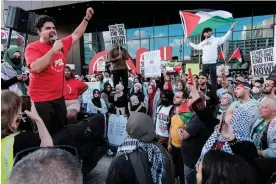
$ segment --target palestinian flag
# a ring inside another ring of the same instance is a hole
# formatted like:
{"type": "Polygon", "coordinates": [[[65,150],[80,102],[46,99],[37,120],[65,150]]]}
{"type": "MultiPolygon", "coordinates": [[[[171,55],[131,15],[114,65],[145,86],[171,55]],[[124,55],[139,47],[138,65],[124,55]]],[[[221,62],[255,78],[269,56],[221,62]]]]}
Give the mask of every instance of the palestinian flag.
{"type": "Polygon", "coordinates": [[[180,15],[182,23],[185,36],[187,38],[192,36],[201,35],[204,28],[209,27],[213,29],[214,29],[220,26],[233,23],[234,21],[232,14],[226,11],[220,10],[199,9],[195,10],[186,10],[180,11],[180,15]]]}
{"type": "Polygon", "coordinates": [[[238,47],[234,52],[232,55],[229,59],[229,61],[232,60],[238,60],[241,64],[242,61],[240,48],[238,47]]]}
{"type": "Polygon", "coordinates": [[[220,65],[226,63],[226,60],[222,49],[220,46],[220,50],[218,56],[217,65],[220,65]]]}

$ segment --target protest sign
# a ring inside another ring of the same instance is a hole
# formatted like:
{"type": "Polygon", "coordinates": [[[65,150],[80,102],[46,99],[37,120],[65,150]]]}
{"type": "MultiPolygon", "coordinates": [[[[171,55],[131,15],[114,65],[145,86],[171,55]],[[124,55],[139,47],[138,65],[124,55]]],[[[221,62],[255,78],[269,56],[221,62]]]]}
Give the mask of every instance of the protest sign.
{"type": "Polygon", "coordinates": [[[125,24],[116,24],[114,25],[110,25],[109,28],[111,38],[111,42],[112,46],[119,46],[126,45],[126,31],[124,25],[125,24]]]}
{"type": "Polygon", "coordinates": [[[104,60],[98,60],[97,63],[97,70],[98,72],[102,72],[106,70],[105,69],[106,64],[104,60]]]}
{"type": "Polygon", "coordinates": [[[160,77],[161,75],[161,61],[160,50],[156,50],[154,51],[144,52],[144,71],[145,77],[160,77]]]}
{"type": "Polygon", "coordinates": [[[269,48],[252,51],[250,53],[252,68],[252,75],[255,76],[268,76],[271,72],[273,68],[274,64],[273,47],[269,48]]]}
{"type": "Polygon", "coordinates": [[[122,115],[118,115],[120,116],[113,114],[112,113],[109,117],[108,126],[108,131],[107,135],[109,142],[110,145],[118,146],[122,144],[123,143],[125,139],[127,134],[126,131],[127,117],[126,117],[122,115]]]}
{"type": "Polygon", "coordinates": [[[65,65],[71,68],[71,69],[75,69],[75,64],[67,64],[65,65]]]}

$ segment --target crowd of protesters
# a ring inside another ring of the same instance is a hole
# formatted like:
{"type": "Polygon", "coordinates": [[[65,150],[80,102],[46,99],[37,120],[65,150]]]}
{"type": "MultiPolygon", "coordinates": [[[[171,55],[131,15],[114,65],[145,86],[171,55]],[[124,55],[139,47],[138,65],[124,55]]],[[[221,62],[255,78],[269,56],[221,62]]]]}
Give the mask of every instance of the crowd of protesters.
{"type": "MultiPolygon", "coordinates": [[[[31,44],[27,47],[25,55],[30,75],[25,73],[26,69],[21,62],[22,54],[18,49],[9,48],[5,54],[1,69],[1,108],[2,167],[1,179],[2,183],[55,183],[78,184],[83,182],[81,170],[81,162],[73,151],[53,147],[65,142],[58,142],[59,132],[63,130],[66,125],[75,123],[81,111],[90,114],[103,114],[106,123],[111,114],[123,115],[128,119],[126,130],[127,136],[123,143],[119,146],[115,157],[110,165],[106,179],[106,184],[141,183],[171,184],[175,183],[186,184],[271,184],[276,182],[276,80],[271,78],[264,79],[251,76],[246,73],[240,73],[221,71],[221,77],[215,77],[214,69],[215,63],[204,63],[204,72],[190,76],[182,72],[174,75],[162,70],[161,77],[147,78],[133,71],[128,71],[126,61],[129,56],[128,51],[122,47],[113,47],[108,56],[110,69],[105,72],[86,77],[77,75],[68,67],[64,67],[66,56],[72,44],[82,36],[89,21],[93,14],[93,10],[88,8],[84,20],[72,35],[54,42],[51,38],[56,34],[53,18],[44,15],[38,19],[36,26],[39,32],[40,40],[31,44]],[[85,82],[97,82],[101,83],[99,89],[94,89],[89,100],[85,106],[79,97],[89,88],[85,82]],[[28,117],[36,124],[37,130],[32,132],[19,131],[20,122],[28,117]],[[30,109],[22,112],[22,104],[28,93],[30,97],[30,109]],[[33,148],[38,146],[42,149],[37,148],[25,157],[18,159],[22,151],[33,148]]],[[[205,40],[210,40],[211,29],[203,29],[205,40]]],[[[217,40],[217,44],[221,44],[227,39],[228,33],[225,37],[217,40]]],[[[205,45],[197,46],[190,43],[191,46],[201,49],[205,45]]],[[[108,148],[107,153],[113,155],[112,151],[108,148]]],[[[230,32],[236,26],[232,25],[230,32]]]]}

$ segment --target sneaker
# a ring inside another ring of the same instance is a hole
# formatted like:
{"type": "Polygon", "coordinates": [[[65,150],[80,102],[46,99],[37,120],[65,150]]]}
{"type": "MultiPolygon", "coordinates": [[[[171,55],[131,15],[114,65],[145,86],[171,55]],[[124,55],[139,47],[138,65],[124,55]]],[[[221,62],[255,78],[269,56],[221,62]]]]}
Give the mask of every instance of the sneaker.
{"type": "Polygon", "coordinates": [[[109,148],[107,151],[107,153],[110,157],[111,156],[114,154],[109,148]]]}

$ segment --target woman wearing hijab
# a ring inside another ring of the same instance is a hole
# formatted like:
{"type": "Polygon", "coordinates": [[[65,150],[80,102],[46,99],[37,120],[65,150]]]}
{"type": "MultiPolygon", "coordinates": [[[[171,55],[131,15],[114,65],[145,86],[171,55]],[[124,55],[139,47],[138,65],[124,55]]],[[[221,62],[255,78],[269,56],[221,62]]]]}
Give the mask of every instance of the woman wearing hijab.
{"type": "Polygon", "coordinates": [[[105,102],[106,104],[108,109],[108,113],[114,113],[114,95],[112,93],[112,88],[111,84],[107,83],[105,83],[104,86],[103,93],[102,91],[101,97],[105,102]]]}
{"type": "Polygon", "coordinates": [[[144,106],[144,98],[145,98],[143,93],[142,92],[142,85],[140,83],[136,83],[134,86],[134,90],[133,93],[130,94],[128,105],[128,109],[130,113],[135,112],[144,112],[144,114],[146,110],[144,106]]]}
{"type": "Polygon", "coordinates": [[[167,184],[169,183],[174,184],[174,179],[173,175],[172,162],[169,156],[163,147],[153,142],[155,135],[155,128],[150,117],[143,113],[137,112],[133,112],[129,118],[126,126],[126,130],[128,135],[122,145],[118,148],[117,155],[112,162],[110,166],[108,171],[106,183],[109,184],[121,184],[125,183],[138,184],[146,184],[150,183],[157,184],[167,184]],[[138,155],[139,157],[147,159],[140,159],[136,162],[132,159],[134,154],[134,156],[138,155]],[[143,163],[141,170],[137,171],[139,163],[143,163]],[[142,172],[145,177],[139,177],[136,175],[141,175],[142,172]],[[145,158],[141,155],[145,153],[145,158]]]}
{"type": "Polygon", "coordinates": [[[127,98],[125,93],[124,95],[124,87],[121,83],[117,84],[115,88],[116,88],[116,94],[114,96],[114,103],[117,116],[118,115],[126,115],[127,98]]]}
{"type": "MultiPolygon", "coordinates": [[[[8,49],[4,55],[4,61],[1,65],[1,82],[6,85],[3,86],[5,88],[16,93],[21,96],[23,95],[27,95],[27,85],[26,85],[28,78],[27,74],[23,73],[25,72],[25,68],[23,65],[21,58],[21,53],[18,48],[12,47],[8,49]],[[13,81],[11,83],[10,79],[11,80],[13,81]],[[9,84],[6,83],[8,82],[9,84]]],[[[2,88],[2,84],[1,87],[2,88]]]]}
{"type": "Polygon", "coordinates": [[[152,118],[153,118],[154,106],[154,100],[156,93],[156,87],[153,85],[149,85],[148,88],[148,99],[149,97],[148,104],[148,115],[152,118]]]}
{"type": "Polygon", "coordinates": [[[221,102],[220,106],[221,105],[219,109],[217,114],[217,118],[220,120],[222,120],[226,113],[226,112],[231,104],[234,100],[232,96],[233,95],[228,94],[230,93],[226,93],[222,95],[221,98],[221,102]]]}
{"type": "Polygon", "coordinates": [[[89,113],[100,113],[105,115],[108,111],[104,100],[100,98],[100,91],[98,89],[94,89],[93,92],[93,96],[92,100],[88,102],[87,111],[89,113]]]}
{"type": "Polygon", "coordinates": [[[221,137],[221,132],[226,128],[224,127],[231,126],[233,129],[234,135],[237,141],[246,141],[251,142],[250,136],[250,132],[252,124],[251,123],[252,117],[249,112],[242,108],[239,108],[235,110],[228,110],[224,118],[219,125],[216,126],[214,131],[207,141],[206,142],[202,150],[201,154],[201,158],[210,150],[218,150],[230,153],[231,153],[232,155],[233,151],[230,146],[231,145],[222,135],[221,137]]]}

